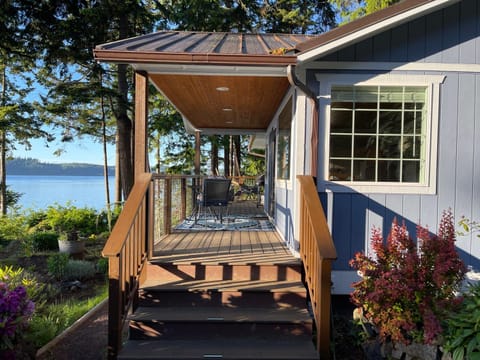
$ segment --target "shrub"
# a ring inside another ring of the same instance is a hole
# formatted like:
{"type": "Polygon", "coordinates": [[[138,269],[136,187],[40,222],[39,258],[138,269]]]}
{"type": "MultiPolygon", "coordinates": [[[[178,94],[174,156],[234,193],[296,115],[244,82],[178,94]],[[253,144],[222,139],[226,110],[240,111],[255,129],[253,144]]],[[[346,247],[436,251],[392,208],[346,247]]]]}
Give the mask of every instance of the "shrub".
{"type": "Polygon", "coordinates": [[[64,253],[58,253],[50,256],[47,260],[47,268],[49,273],[53,276],[58,279],[62,278],[65,273],[67,265],[69,261],[69,255],[64,253]]]}
{"type": "Polygon", "coordinates": [[[405,225],[401,226],[395,221],[385,244],[379,229],[373,229],[372,246],[374,257],[369,257],[363,253],[357,253],[350,263],[362,276],[361,280],[353,284],[354,291],[351,295],[352,302],[359,308],[365,320],[374,326],[381,340],[390,340],[407,344],[413,341],[429,344],[434,343],[442,332],[441,321],[447,316],[447,312],[460,303],[455,294],[461,283],[466,269],[455,249],[455,232],[452,213],[444,211],[437,236],[431,236],[425,228],[417,227],[418,247],[409,236],[405,225]]]}
{"type": "Polygon", "coordinates": [[[25,217],[22,215],[17,213],[13,213],[5,216],[0,216],[0,239],[7,240],[17,240],[22,239],[27,232],[27,227],[25,221],[25,217]]]}
{"type": "Polygon", "coordinates": [[[109,263],[107,258],[100,258],[97,263],[97,271],[102,274],[106,274],[108,273],[109,263]]]}
{"type": "Polygon", "coordinates": [[[92,262],[80,260],[70,260],[67,264],[64,273],[62,277],[63,280],[82,280],[91,278],[96,274],[95,266],[92,262]]]}
{"type": "Polygon", "coordinates": [[[0,267],[0,282],[6,283],[8,288],[15,288],[22,286],[25,288],[28,296],[36,305],[36,309],[42,307],[48,297],[52,295],[54,291],[50,285],[39,282],[35,276],[28,271],[20,267],[16,268],[12,266],[0,267]]]}
{"type": "Polygon", "coordinates": [[[452,354],[454,360],[471,359],[480,359],[480,283],[470,287],[464,298],[463,302],[459,310],[451,314],[446,322],[445,339],[444,347],[446,351],[452,354]]]}
{"type": "Polygon", "coordinates": [[[34,311],[34,303],[28,299],[27,293],[24,287],[20,286],[10,291],[6,283],[0,283],[0,349],[12,349],[15,342],[27,325],[34,311]]]}
{"type": "Polygon", "coordinates": [[[63,206],[58,204],[57,206],[49,206],[47,209],[45,218],[42,224],[45,224],[49,226],[51,230],[68,233],[73,232],[79,232],[81,235],[88,236],[96,232],[96,224],[97,214],[94,209],[86,208],[80,208],[70,205],[63,206]]]}
{"type": "Polygon", "coordinates": [[[59,235],[54,232],[37,232],[32,234],[30,239],[32,247],[34,251],[47,251],[58,250],[58,241],[59,235]]]}

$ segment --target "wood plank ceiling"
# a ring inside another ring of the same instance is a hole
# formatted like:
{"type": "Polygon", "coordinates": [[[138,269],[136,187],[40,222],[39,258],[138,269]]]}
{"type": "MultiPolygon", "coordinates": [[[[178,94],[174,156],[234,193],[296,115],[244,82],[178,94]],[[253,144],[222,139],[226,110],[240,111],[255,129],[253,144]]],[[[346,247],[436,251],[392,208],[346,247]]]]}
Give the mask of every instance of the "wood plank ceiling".
{"type": "Polygon", "coordinates": [[[150,79],[164,94],[195,128],[217,133],[228,133],[228,129],[248,133],[263,131],[267,128],[289,87],[287,77],[238,76],[158,74],[151,74],[150,79]]]}

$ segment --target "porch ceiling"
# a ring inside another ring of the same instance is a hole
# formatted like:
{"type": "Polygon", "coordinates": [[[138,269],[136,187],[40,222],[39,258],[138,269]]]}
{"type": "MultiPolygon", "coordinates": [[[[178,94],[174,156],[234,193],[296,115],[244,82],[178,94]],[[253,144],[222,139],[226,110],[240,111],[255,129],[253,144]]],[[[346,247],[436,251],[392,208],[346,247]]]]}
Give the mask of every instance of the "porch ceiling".
{"type": "Polygon", "coordinates": [[[206,133],[225,134],[251,134],[265,131],[289,88],[289,82],[287,76],[286,66],[296,64],[295,46],[313,36],[293,34],[256,34],[164,31],[97,46],[94,50],[95,58],[99,61],[130,64],[138,71],[145,71],[152,82],[183,115],[187,130],[197,129],[206,133]]]}
{"type": "Polygon", "coordinates": [[[287,77],[246,76],[200,75],[156,74],[150,74],[150,79],[163,93],[183,115],[193,127],[207,133],[225,134],[230,133],[252,133],[265,131],[289,88],[289,83],[287,77]]]}

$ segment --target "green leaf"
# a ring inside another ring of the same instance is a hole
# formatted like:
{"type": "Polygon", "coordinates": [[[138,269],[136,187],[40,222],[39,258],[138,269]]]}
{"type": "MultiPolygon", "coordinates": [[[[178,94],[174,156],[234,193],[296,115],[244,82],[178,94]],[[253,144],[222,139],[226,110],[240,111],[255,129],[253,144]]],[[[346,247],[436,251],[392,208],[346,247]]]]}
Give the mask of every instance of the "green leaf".
{"type": "Polygon", "coordinates": [[[472,353],[468,355],[468,360],[480,360],[480,352],[474,352],[476,353],[472,353]]]}
{"type": "Polygon", "coordinates": [[[464,349],[462,348],[456,348],[453,353],[453,360],[463,360],[464,358],[464,349]]]}

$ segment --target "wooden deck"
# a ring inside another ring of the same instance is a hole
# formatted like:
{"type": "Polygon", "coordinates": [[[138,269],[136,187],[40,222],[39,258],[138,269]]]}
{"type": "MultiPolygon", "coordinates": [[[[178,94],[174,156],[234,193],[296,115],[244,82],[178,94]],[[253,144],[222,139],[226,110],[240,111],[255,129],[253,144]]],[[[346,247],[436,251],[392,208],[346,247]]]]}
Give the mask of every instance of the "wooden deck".
{"type": "MultiPolygon", "coordinates": [[[[276,231],[263,231],[254,229],[252,230],[239,230],[233,231],[211,230],[204,231],[192,230],[178,230],[169,235],[163,237],[155,246],[155,261],[179,264],[183,263],[220,264],[271,264],[297,262],[292,254],[276,231]]],[[[249,216],[256,218],[267,218],[262,208],[256,206],[256,201],[235,201],[229,208],[229,214],[249,216]]]]}

